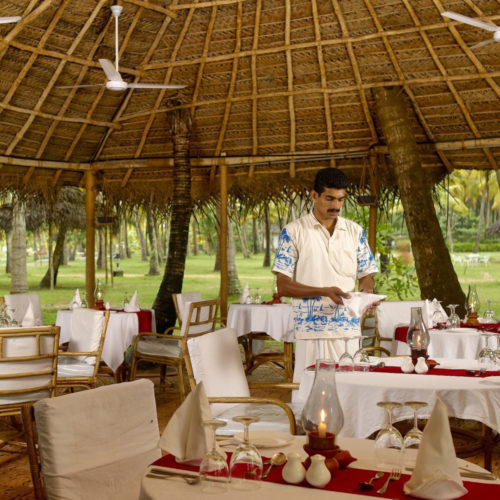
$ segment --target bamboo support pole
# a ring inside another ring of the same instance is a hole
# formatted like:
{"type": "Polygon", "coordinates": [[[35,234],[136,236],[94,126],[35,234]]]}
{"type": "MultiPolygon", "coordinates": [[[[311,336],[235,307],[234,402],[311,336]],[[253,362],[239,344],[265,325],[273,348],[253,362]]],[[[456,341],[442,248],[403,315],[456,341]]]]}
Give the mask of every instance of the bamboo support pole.
{"type": "Polygon", "coordinates": [[[220,176],[220,214],[221,218],[220,225],[220,268],[221,280],[220,291],[221,317],[227,317],[228,302],[228,273],[227,250],[228,228],[227,186],[227,166],[224,160],[219,164],[220,176]]]}
{"type": "Polygon", "coordinates": [[[376,245],[377,223],[378,194],[379,188],[378,169],[376,156],[374,153],[370,155],[370,185],[371,193],[375,198],[375,203],[369,206],[369,220],[368,239],[369,245],[374,256],[376,253],[376,245]]]}
{"type": "Polygon", "coordinates": [[[95,200],[96,180],[95,173],[91,171],[86,172],[85,185],[86,232],[86,289],[88,306],[92,308],[95,304],[94,300],[95,278],[95,200]]]}

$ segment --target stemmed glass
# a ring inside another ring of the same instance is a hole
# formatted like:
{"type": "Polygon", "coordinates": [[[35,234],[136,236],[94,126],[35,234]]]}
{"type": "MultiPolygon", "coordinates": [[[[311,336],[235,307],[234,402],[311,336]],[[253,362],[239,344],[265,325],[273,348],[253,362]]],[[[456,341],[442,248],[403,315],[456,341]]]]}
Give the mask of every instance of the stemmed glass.
{"type": "Polygon", "coordinates": [[[402,407],[401,403],[389,401],[377,402],[377,406],[384,408],[386,412],[386,424],[378,433],[375,439],[375,454],[379,462],[391,466],[398,465],[399,467],[401,460],[401,453],[399,453],[395,461],[393,452],[388,450],[395,449],[401,451],[404,449],[404,441],[400,432],[392,424],[392,413],[394,409],[402,407]]]}
{"type": "Polygon", "coordinates": [[[480,371],[485,371],[494,368],[497,362],[497,355],[495,350],[489,347],[489,340],[491,337],[495,337],[498,335],[496,333],[486,332],[481,332],[480,336],[485,339],[485,345],[480,351],[478,356],[480,371]]]}
{"type": "Polygon", "coordinates": [[[354,361],[352,355],[348,351],[348,342],[353,338],[348,336],[339,338],[345,342],[344,352],[339,359],[338,364],[340,371],[352,371],[354,367],[354,361]]]}
{"type": "Polygon", "coordinates": [[[363,346],[363,336],[361,335],[357,337],[359,340],[359,348],[353,356],[354,371],[369,371],[370,367],[370,361],[368,353],[363,346]]]}
{"type": "Polygon", "coordinates": [[[232,455],[230,465],[230,470],[231,482],[235,489],[246,490],[252,490],[260,487],[259,481],[262,477],[263,465],[261,456],[257,448],[249,442],[249,425],[260,420],[258,417],[246,416],[237,416],[232,419],[244,425],[244,432],[243,443],[236,448],[232,455]]]}
{"type": "Polygon", "coordinates": [[[226,422],[215,419],[203,421],[204,425],[211,429],[213,437],[212,446],[211,450],[206,453],[200,464],[199,474],[202,481],[203,492],[206,493],[220,494],[227,490],[227,485],[229,482],[229,468],[227,462],[225,453],[218,452],[216,444],[216,430],[221,427],[226,425],[226,422]]]}
{"type": "Polygon", "coordinates": [[[419,401],[408,401],[403,404],[413,409],[414,415],[414,424],[412,428],[405,434],[404,439],[404,449],[419,448],[423,433],[418,427],[418,420],[417,416],[418,410],[428,405],[428,403],[419,401]]]}
{"type": "Polygon", "coordinates": [[[11,307],[8,307],[7,310],[7,316],[9,324],[9,326],[16,328],[19,326],[19,322],[16,320],[15,315],[15,309],[11,307]]]}
{"type": "Polygon", "coordinates": [[[488,304],[488,308],[486,310],[483,314],[483,317],[484,323],[496,323],[495,315],[493,310],[491,308],[491,300],[487,300],[488,304]]]}
{"type": "Polygon", "coordinates": [[[433,327],[442,328],[445,324],[446,326],[447,320],[446,316],[441,306],[441,301],[436,301],[434,304],[434,310],[432,316],[433,327]]]}
{"type": "Polygon", "coordinates": [[[447,306],[450,310],[450,314],[447,321],[447,327],[450,328],[456,328],[460,327],[460,318],[456,312],[454,308],[458,307],[458,304],[451,304],[447,306]]]}

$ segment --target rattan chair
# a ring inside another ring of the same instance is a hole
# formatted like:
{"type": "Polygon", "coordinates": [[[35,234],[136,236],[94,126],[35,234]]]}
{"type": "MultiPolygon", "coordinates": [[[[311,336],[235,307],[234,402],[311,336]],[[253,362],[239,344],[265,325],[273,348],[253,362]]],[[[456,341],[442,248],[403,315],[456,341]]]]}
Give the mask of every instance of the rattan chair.
{"type": "Polygon", "coordinates": [[[58,387],[74,390],[75,387],[92,388],[96,387],[102,351],[108,325],[110,312],[83,308],[73,309],[71,325],[71,337],[67,351],[59,352],[57,380],[58,387]]]}
{"type": "Polygon", "coordinates": [[[30,412],[32,404],[40,399],[55,396],[59,338],[60,328],[55,326],[48,326],[29,329],[6,329],[0,330],[0,417],[9,416],[21,416],[27,446],[36,499],[44,498],[39,476],[34,443],[34,436],[30,418],[30,412]]]}
{"type": "Polygon", "coordinates": [[[177,373],[177,384],[182,402],[186,395],[184,375],[184,354],[187,350],[186,343],[188,338],[206,333],[214,330],[217,318],[218,302],[216,298],[187,303],[188,309],[186,318],[182,323],[181,329],[179,334],[174,333],[170,334],[141,333],[134,340],[130,377],[133,381],[136,377],[138,362],[145,361],[162,365],[173,366],[177,373]]]}
{"type": "MultiPolygon", "coordinates": [[[[231,435],[241,430],[241,425],[235,424],[232,420],[232,416],[243,415],[254,415],[259,417],[259,421],[252,425],[252,430],[272,430],[296,434],[296,419],[290,406],[278,399],[251,397],[250,388],[247,381],[235,330],[231,328],[217,330],[198,337],[187,340],[187,349],[184,354],[191,390],[199,383],[203,382],[211,407],[214,417],[226,421],[226,426],[220,429],[218,433],[222,435],[231,435]]],[[[285,389],[297,389],[299,384],[281,384],[285,389]]],[[[295,413],[300,416],[300,408],[295,408],[295,413]]]]}

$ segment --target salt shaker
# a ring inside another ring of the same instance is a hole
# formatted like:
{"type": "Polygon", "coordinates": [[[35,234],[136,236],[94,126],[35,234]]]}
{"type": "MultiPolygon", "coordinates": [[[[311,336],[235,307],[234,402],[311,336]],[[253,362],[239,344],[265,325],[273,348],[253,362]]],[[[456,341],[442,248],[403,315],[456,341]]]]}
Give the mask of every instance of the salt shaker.
{"type": "Polygon", "coordinates": [[[402,361],[401,370],[405,373],[410,373],[414,371],[414,366],[412,360],[410,356],[407,356],[403,358],[403,363],[402,361]]]}
{"type": "Polygon", "coordinates": [[[423,374],[427,372],[428,371],[428,367],[426,363],[426,361],[424,357],[418,357],[417,362],[415,366],[415,372],[419,374],[423,374]]]}
{"type": "Polygon", "coordinates": [[[284,480],[288,483],[293,484],[299,484],[304,480],[306,473],[305,469],[301,462],[299,453],[289,453],[287,456],[287,461],[285,465],[282,470],[282,476],[284,480]]]}
{"type": "Polygon", "coordinates": [[[311,463],[306,473],[306,480],[310,485],[318,488],[322,488],[327,485],[331,478],[331,474],[325,464],[325,457],[316,453],[315,455],[311,456],[311,463]]]}

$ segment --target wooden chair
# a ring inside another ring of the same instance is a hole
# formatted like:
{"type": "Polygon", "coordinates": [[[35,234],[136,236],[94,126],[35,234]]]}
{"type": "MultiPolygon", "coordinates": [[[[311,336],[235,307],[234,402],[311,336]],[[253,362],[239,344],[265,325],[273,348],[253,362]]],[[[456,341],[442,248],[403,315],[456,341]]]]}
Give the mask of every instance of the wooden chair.
{"type": "Polygon", "coordinates": [[[77,387],[96,388],[101,356],[108,325],[110,312],[83,308],[73,309],[71,328],[71,337],[67,351],[59,352],[57,380],[57,387],[73,389],[77,387]]]}
{"type": "Polygon", "coordinates": [[[177,373],[177,384],[182,402],[186,395],[184,376],[184,363],[187,339],[193,336],[202,335],[215,329],[219,301],[215,299],[208,299],[190,303],[186,319],[182,323],[181,329],[179,334],[174,333],[170,334],[141,333],[134,339],[132,361],[130,372],[130,380],[136,379],[137,366],[140,361],[147,361],[165,366],[173,366],[177,373]]]}
{"type": "MultiPolygon", "coordinates": [[[[252,426],[252,430],[272,430],[295,434],[296,430],[296,419],[292,410],[287,404],[280,400],[272,398],[258,398],[250,396],[250,387],[247,381],[235,330],[231,328],[226,328],[207,333],[187,340],[187,349],[184,354],[191,390],[199,383],[203,382],[212,410],[214,417],[226,421],[227,425],[219,430],[221,435],[230,435],[241,430],[241,425],[234,424],[232,417],[238,415],[257,415],[261,419],[252,426]]],[[[286,389],[297,389],[299,384],[282,384],[286,389]]]]}
{"type": "Polygon", "coordinates": [[[368,346],[364,345],[364,350],[370,354],[376,356],[382,356],[383,354],[390,357],[391,353],[387,348],[381,346],[381,341],[390,341],[392,344],[392,339],[383,337],[380,337],[380,333],[378,329],[377,320],[377,312],[376,308],[370,309],[362,316],[360,326],[361,332],[363,336],[363,342],[369,341],[372,344],[368,346]]]}
{"type": "Polygon", "coordinates": [[[35,450],[33,429],[31,423],[30,413],[32,404],[40,399],[54,396],[55,392],[60,328],[55,326],[48,326],[29,329],[6,329],[0,330],[0,417],[7,416],[21,416],[27,445],[30,467],[36,499],[44,499],[43,491],[40,480],[35,450]]]}

